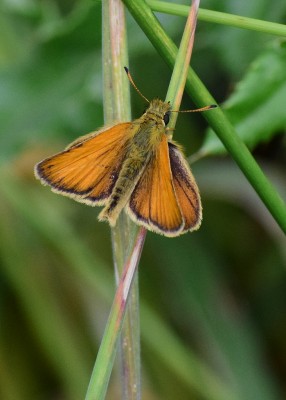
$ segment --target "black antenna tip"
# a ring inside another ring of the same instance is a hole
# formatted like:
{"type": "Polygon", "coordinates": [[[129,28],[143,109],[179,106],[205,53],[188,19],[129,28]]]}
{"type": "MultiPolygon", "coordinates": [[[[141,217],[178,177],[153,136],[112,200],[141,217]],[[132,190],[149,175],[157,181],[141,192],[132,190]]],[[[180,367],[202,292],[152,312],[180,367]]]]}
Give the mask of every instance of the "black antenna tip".
{"type": "Polygon", "coordinates": [[[129,73],[129,69],[125,66],[124,65],[124,69],[127,74],[129,73]]]}
{"type": "Polygon", "coordinates": [[[208,107],[211,109],[213,109],[219,107],[215,104],[213,104],[208,107]]]}

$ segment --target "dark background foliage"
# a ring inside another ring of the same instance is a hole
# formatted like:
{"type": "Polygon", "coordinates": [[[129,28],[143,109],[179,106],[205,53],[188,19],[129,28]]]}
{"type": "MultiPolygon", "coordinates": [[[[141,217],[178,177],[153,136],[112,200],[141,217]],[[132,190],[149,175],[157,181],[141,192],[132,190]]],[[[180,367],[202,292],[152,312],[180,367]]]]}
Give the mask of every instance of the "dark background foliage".
{"type": "MultiPolygon", "coordinates": [[[[44,399],[83,399],[114,291],[109,225],[97,222],[97,210],[55,195],[35,181],[32,168],[36,162],[60,150],[73,139],[102,125],[101,3],[96,1],[34,0],[5,1],[0,4],[0,155],[1,159],[0,246],[1,325],[0,336],[0,397],[7,400],[44,399]]],[[[173,137],[183,144],[188,157],[200,149],[202,158],[192,166],[201,192],[204,210],[203,224],[198,232],[170,240],[148,232],[139,270],[142,311],[142,345],[143,399],[220,399],[218,393],[226,391],[229,399],[254,400],[274,400],[286,397],[286,305],[285,238],[238,168],[207,129],[202,116],[181,114],[173,137]],[[181,370],[186,361],[189,369],[181,370]]],[[[286,48],[282,38],[198,21],[192,66],[220,104],[224,103],[229,116],[269,178],[285,198],[285,156],[286,48]]],[[[165,96],[171,72],[127,13],[130,68],[138,87],[148,98],[165,96]]],[[[219,0],[201,1],[202,7],[281,23],[285,22],[286,6],[284,2],[219,0]]],[[[178,44],[184,24],[184,18],[157,15],[169,34],[178,44]]],[[[146,104],[132,91],[133,117],[141,114],[146,104]]],[[[108,395],[110,399],[119,398],[116,372],[112,378],[108,395]]],[[[181,108],[194,107],[186,95],[181,108]]]]}

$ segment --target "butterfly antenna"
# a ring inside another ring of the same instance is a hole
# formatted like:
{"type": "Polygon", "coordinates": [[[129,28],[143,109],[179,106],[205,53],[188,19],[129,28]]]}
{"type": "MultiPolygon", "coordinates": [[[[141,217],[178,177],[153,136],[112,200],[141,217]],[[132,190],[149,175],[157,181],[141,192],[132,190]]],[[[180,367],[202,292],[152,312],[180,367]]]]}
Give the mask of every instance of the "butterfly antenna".
{"type": "Polygon", "coordinates": [[[209,105],[201,108],[190,110],[170,110],[170,112],[186,113],[195,112],[200,112],[205,111],[216,108],[218,106],[214,104],[213,105],[209,105]]]}
{"type": "Polygon", "coordinates": [[[125,71],[130,82],[135,89],[141,97],[147,101],[149,104],[150,102],[140,91],[135,84],[130,73],[128,68],[126,67],[124,67],[125,71]]]}

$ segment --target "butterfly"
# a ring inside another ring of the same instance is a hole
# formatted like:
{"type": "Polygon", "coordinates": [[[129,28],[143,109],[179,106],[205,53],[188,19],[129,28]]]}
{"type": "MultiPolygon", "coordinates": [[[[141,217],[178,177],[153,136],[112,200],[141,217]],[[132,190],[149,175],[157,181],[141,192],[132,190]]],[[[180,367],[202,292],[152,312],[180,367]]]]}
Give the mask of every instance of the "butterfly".
{"type": "MultiPolygon", "coordinates": [[[[115,225],[119,215],[123,209],[136,224],[141,225],[149,230],[168,237],[175,237],[187,232],[198,229],[202,219],[202,207],[198,188],[187,161],[184,156],[180,145],[173,141],[167,127],[172,110],[169,102],[165,102],[159,99],[147,100],[136,87],[127,68],[125,67],[130,82],[145,100],[149,102],[149,107],[141,117],[130,122],[125,122],[101,129],[79,138],[70,144],[65,150],[38,163],[35,167],[35,176],[45,185],[49,185],[54,192],[70,197],[77,201],[93,206],[104,206],[98,217],[100,221],[108,221],[111,226],[115,225]]],[[[202,111],[216,107],[212,105],[196,110],[188,111],[202,111]]]]}

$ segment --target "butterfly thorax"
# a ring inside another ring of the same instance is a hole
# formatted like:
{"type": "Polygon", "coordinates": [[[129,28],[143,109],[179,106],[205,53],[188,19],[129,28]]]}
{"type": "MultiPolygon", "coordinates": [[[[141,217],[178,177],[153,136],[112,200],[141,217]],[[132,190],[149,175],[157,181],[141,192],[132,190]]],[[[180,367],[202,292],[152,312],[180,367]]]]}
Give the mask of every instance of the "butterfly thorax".
{"type": "Polygon", "coordinates": [[[140,129],[134,137],[134,142],[138,141],[139,147],[143,148],[147,147],[147,151],[152,152],[153,149],[157,147],[158,143],[162,140],[162,136],[166,133],[166,126],[169,120],[170,104],[163,101],[159,99],[155,99],[151,101],[149,106],[145,113],[138,119],[132,123],[140,125],[140,129]]]}

